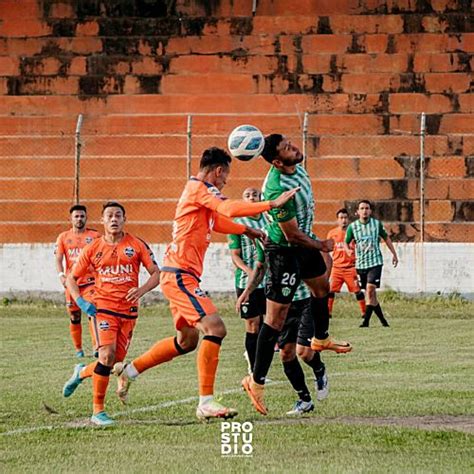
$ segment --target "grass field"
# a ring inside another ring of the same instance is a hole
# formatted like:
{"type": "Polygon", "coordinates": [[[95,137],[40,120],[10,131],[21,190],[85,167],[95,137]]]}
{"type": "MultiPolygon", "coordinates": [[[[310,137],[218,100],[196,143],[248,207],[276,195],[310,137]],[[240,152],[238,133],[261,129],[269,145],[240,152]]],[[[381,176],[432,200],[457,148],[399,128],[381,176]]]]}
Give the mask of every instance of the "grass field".
{"type": "MultiPolygon", "coordinates": [[[[224,341],[216,389],[225,403],[240,410],[237,420],[253,422],[253,457],[221,457],[220,422],[201,424],[195,419],[196,391],[195,354],[189,354],[146,373],[132,386],[129,406],[121,405],[114,394],[115,379],[109,388],[107,411],[118,420],[117,426],[105,429],[91,426],[88,421],[91,408],[91,382],[87,380],[69,400],[61,397],[61,389],[76,362],[68,336],[67,321],[63,307],[45,304],[28,305],[12,304],[0,308],[1,327],[0,346],[1,391],[0,396],[1,413],[0,454],[2,472],[187,472],[232,472],[265,471],[284,472],[474,472],[474,363],[472,347],[474,336],[474,305],[458,298],[409,300],[387,293],[383,307],[393,327],[385,330],[374,320],[370,329],[358,329],[357,304],[350,299],[336,300],[331,332],[354,343],[354,351],[347,355],[322,353],[329,373],[331,391],[328,399],[318,403],[315,413],[295,420],[285,417],[296,398],[285,378],[277,354],[269,376],[273,382],[266,389],[269,416],[263,417],[254,412],[238,384],[247,370],[243,354],[243,322],[233,313],[231,300],[217,301],[228,328],[228,338],[224,341]],[[44,403],[59,413],[49,414],[44,403]]],[[[173,329],[166,305],[157,305],[142,310],[129,354],[132,358],[147,348],[157,339],[172,334],[173,329]]],[[[314,387],[309,371],[305,368],[309,383],[314,387]]]]}

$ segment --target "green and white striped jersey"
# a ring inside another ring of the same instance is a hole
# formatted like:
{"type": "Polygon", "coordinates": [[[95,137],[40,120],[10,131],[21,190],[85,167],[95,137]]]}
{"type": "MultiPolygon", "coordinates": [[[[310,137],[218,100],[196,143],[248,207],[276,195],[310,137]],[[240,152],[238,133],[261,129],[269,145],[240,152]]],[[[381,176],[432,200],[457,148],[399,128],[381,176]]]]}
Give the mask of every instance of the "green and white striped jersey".
{"type": "Polygon", "coordinates": [[[383,265],[383,259],[380,247],[380,238],[387,238],[387,233],[383,227],[382,222],[374,218],[370,217],[367,223],[363,223],[359,220],[353,222],[347,228],[345,241],[349,245],[353,239],[356,245],[356,269],[368,269],[379,265],[383,265]]]}
{"type": "MultiPolygon", "coordinates": [[[[238,235],[233,234],[228,235],[229,249],[240,249],[241,252],[240,257],[247,266],[254,269],[257,261],[257,254],[255,244],[251,239],[244,235],[238,235]]],[[[267,220],[262,212],[259,217],[243,217],[235,218],[234,221],[254,229],[264,230],[267,224],[267,220]]],[[[247,285],[248,276],[244,271],[239,268],[236,268],[235,273],[235,286],[241,289],[245,289],[247,285]]],[[[263,288],[263,282],[257,288],[263,288]]]]}
{"type": "Polygon", "coordinates": [[[290,245],[286,239],[279,225],[279,222],[286,222],[296,217],[299,230],[314,238],[312,231],[314,210],[315,206],[310,178],[303,166],[298,164],[295,173],[288,175],[284,174],[272,166],[267,174],[263,186],[264,200],[274,200],[284,192],[299,186],[301,189],[295,196],[295,198],[289,201],[281,208],[269,210],[270,222],[267,228],[267,233],[271,241],[278,245],[289,247],[290,245]]]}

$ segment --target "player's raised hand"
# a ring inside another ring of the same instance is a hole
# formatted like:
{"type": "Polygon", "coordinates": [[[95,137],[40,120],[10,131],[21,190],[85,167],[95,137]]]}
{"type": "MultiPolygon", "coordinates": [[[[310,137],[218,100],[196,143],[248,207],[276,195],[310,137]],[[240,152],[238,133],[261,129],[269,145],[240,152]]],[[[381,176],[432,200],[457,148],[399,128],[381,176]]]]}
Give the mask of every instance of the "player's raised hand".
{"type": "Polygon", "coordinates": [[[246,231],[243,233],[248,237],[252,239],[252,240],[257,239],[263,240],[264,239],[266,235],[265,234],[262,230],[258,229],[253,229],[249,227],[246,227],[246,231]]]}
{"type": "Polygon", "coordinates": [[[271,208],[277,208],[281,207],[287,202],[294,197],[297,192],[301,189],[299,186],[288,191],[286,191],[280,195],[276,200],[270,201],[271,208]]]}

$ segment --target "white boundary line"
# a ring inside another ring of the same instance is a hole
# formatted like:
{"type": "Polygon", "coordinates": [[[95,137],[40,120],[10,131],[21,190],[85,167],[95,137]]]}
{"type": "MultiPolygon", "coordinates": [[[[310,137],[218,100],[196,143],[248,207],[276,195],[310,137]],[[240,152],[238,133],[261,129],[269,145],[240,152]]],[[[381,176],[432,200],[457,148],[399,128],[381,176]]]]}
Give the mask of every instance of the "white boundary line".
{"type": "MultiPolygon", "coordinates": [[[[89,423],[89,419],[80,419],[78,420],[61,423],[54,425],[45,425],[27,428],[20,428],[13,430],[0,433],[1,436],[10,436],[18,434],[23,434],[41,431],[50,431],[65,428],[72,428],[74,429],[86,427],[97,428],[97,427],[89,423]]],[[[113,418],[136,413],[141,413],[155,411],[160,409],[189,403],[197,401],[200,398],[197,396],[193,396],[179,400],[170,400],[154,405],[116,412],[110,416],[113,418]]],[[[217,395],[227,395],[242,392],[242,387],[221,392],[217,395]]],[[[271,381],[265,385],[279,385],[288,382],[282,381],[271,381]]]]}

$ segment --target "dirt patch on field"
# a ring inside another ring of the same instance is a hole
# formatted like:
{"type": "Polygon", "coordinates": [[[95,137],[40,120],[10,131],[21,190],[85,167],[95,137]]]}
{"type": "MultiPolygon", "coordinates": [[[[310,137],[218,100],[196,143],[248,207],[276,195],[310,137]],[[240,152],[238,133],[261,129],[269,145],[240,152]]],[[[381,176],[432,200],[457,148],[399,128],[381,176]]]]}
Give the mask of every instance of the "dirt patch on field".
{"type": "Polygon", "coordinates": [[[379,417],[358,417],[347,416],[330,418],[316,417],[307,417],[291,419],[286,418],[277,420],[263,420],[259,423],[272,424],[306,423],[313,424],[334,423],[379,426],[394,426],[404,428],[413,428],[433,431],[444,430],[449,430],[462,432],[470,434],[474,434],[474,416],[460,416],[441,415],[437,416],[379,417]]]}

